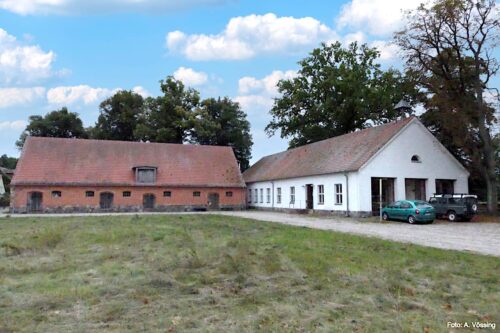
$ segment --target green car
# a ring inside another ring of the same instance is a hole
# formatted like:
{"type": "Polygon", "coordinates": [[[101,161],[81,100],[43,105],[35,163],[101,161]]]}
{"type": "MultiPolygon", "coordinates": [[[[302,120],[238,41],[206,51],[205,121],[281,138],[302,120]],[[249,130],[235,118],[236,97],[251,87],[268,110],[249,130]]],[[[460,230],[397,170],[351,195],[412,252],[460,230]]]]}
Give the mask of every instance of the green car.
{"type": "Polygon", "coordinates": [[[383,220],[389,220],[391,219],[408,221],[411,225],[417,222],[423,222],[432,223],[436,216],[434,207],[428,203],[424,201],[416,200],[402,200],[400,201],[394,202],[382,209],[382,216],[383,220]]]}

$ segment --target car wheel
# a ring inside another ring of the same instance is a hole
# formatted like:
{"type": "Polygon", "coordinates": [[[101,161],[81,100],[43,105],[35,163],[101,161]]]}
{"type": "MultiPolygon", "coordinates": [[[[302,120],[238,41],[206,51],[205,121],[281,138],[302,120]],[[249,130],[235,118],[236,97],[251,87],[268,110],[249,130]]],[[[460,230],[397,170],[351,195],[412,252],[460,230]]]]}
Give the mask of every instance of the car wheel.
{"type": "Polygon", "coordinates": [[[388,214],[384,212],[382,215],[382,219],[385,221],[388,221],[389,219],[389,218],[388,214]]]}
{"type": "Polygon", "coordinates": [[[417,221],[416,220],[414,216],[410,215],[408,218],[408,223],[413,224],[417,221]]]}
{"type": "Polygon", "coordinates": [[[457,218],[455,211],[449,211],[447,215],[449,221],[451,222],[455,222],[457,218]]]}

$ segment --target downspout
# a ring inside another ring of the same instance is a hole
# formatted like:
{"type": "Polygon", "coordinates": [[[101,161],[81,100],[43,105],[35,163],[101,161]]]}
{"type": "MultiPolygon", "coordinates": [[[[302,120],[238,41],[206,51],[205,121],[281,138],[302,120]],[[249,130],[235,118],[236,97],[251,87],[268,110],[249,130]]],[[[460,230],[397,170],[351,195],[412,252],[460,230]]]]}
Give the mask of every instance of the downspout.
{"type": "Polygon", "coordinates": [[[350,216],[349,207],[349,182],[348,173],[344,173],[344,174],[346,181],[346,216],[348,217],[350,216]]]}
{"type": "Polygon", "coordinates": [[[274,210],[274,181],[271,181],[272,187],[272,194],[271,192],[272,198],[272,207],[274,210]]]}

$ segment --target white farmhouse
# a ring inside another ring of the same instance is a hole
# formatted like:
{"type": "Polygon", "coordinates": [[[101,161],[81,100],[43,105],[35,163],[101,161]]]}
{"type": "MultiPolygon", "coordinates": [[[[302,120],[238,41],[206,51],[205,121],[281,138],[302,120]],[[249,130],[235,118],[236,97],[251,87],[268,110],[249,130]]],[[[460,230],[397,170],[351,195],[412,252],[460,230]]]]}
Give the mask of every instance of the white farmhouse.
{"type": "Polygon", "coordinates": [[[366,129],[310,144],[262,158],[243,174],[247,187],[247,202],[250,207],[272,209],[306,209],[357,216],[367,216],[379,212],[380,201],[384,205],[393,201],[405,199],[428,200],[433,193],[467,193],[469,173],[427,129],[416,117],[410,117],[391,123],[366,129]]]}

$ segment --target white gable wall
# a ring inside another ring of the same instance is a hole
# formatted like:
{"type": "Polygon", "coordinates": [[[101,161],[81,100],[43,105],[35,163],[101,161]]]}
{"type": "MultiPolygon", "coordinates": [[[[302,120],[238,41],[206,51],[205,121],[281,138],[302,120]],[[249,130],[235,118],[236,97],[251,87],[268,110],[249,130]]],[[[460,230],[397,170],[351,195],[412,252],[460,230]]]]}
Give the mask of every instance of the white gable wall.
{"type": "Polygon", "coordinates": [[[419,121],[415,120],[410,123],[364,166],[359,171],[359,197],[360,211],[371,211],[371,177],[380,177],[395,178],[395,200],[405,199],[405,178],[411,178],[426,179],[426,196],[427,200],[435,191],[435,179],[455,179],[454,189],[455,193],[468,193],[468,172],[460,165],[431,133],[419,121]],[[421,163],[410,162],[413,155],[418,155],[421,159],[421,163]]]}

